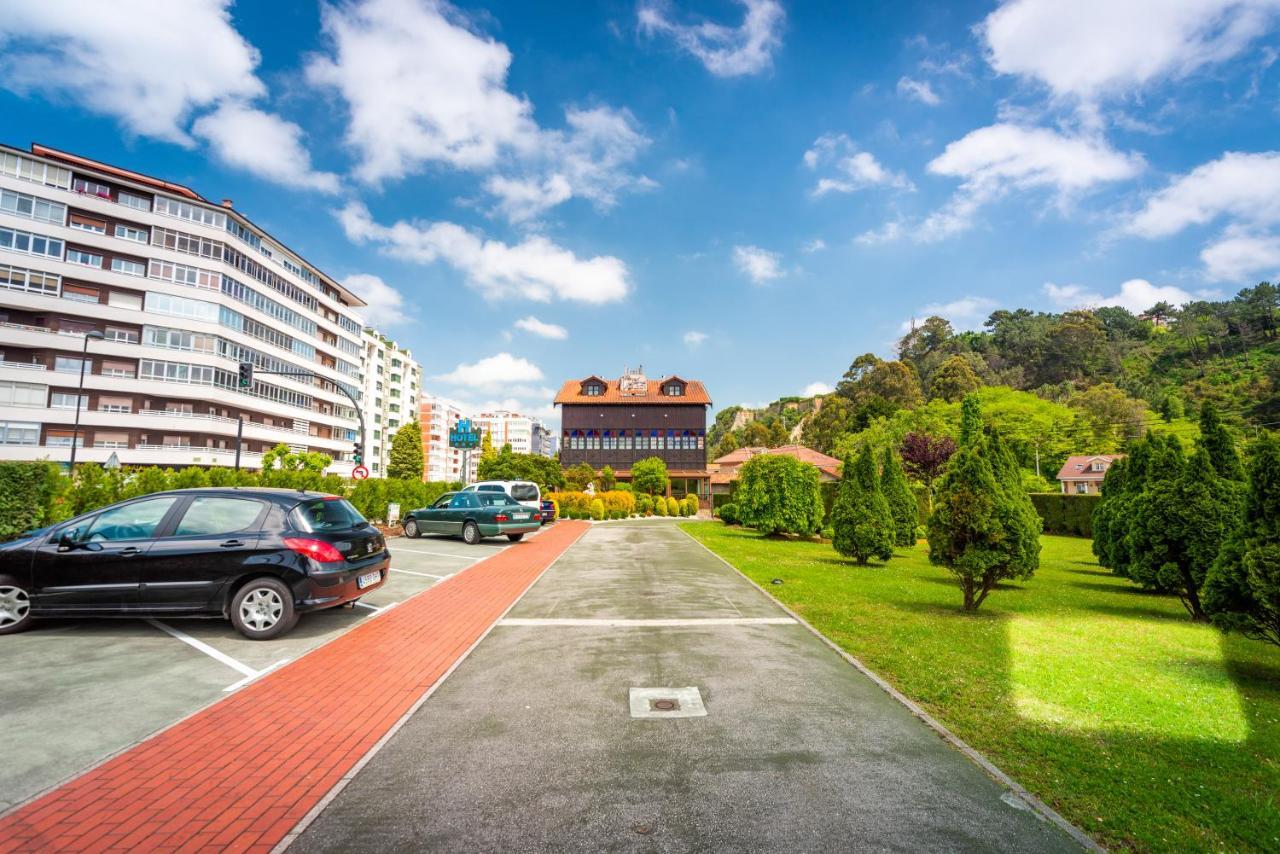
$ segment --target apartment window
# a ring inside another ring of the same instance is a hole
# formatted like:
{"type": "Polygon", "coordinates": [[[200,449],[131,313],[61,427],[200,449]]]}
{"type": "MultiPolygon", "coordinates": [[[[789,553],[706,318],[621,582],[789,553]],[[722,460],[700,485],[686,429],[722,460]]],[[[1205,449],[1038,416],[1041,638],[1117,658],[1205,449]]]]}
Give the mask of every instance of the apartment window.
{"type": "MultiPolygon", "coordinates": [[[[49,407],[57,409],[75,409],[77,404],[77,395],[73,393],[53,392],[50,396],[50,400],[49,407]]],[[[80,407],[87,409],[89,404],[89,398],[87,394],[78,396],[80,407]]]]}
{"type": "Polygon", "coordinates": [[[40,424],[35,423],[7,421],[9,422],[0,422],[0,444],[7,445],[13,445],[34,446],[39,444],[40,424]]]}
{"type": "Polygon", "coordinates": [[[79,302],[94,303],[99,303],[99,289],[69,283],[64,285],[62,292],[62,298],[79,302]]]}
{"type": "Polygon", "coordinates": [[[167,281],[189,286],[211,290],[219,290],[221,283],[221,274],[212,271],[170,262],[151,259],[149,267],[149,274],[151,278],[167,281]]]}
{"type": "Polygon", "coordinates": [[[47,398],[47,386],[35,384],[12,382],[0,382],[0,405],[43,407],[47,398]]]}
{"type": "Polygon", "coordinates": [[[225,228],[226,222],[225,214],[162,196],[156,196],[154,203],[154,209],[155,213],[199,223],[218,228],[225,228]]]}
{"type": "Polygon", "coordinates": [[[134,378],[136,375],[136,370],[133,362],[104,360],[101,362],[100,375],[119,378],[134,378]]]}
{"type": "Polygon", "coordinates": [[[146,229],[129,226],[122,224],[115,224],[114,233],[117,238],[124,239],[139,243],[145,244],[149,242],[149,234],[146,229]]]}
{"type": "Polygon", "coordinates": [[[118,192],[117,201],[118,203],[137,210],[148,212],[152,210],[152,205],[150,197],[135,194],[122,190],[118,192]]]}
{"type": "Polygon", "coordinates": [[[133,408],[132,405],[132,399],[128,397],[112,397],[103,395],[99,397],[97,411],[115,413],[131,413],[133,408]]]}
{"type": "Polygon", "coordinates": [[[124,449],[129,447],[129,440],[128,433],[122,432],[114,432],[94,431],[94,447],[101,448],[124,449]]]}
{"type": "Polygon", "coordinates": [[[69,227],[79,230],[99,234],[106,234],[106,222],[101,220],[94,219],[80,214],[72,213],[69,219],[69,227]]]}
{"type": "Polygon", "coordinates": [[[70,186],[71,178],[70,170],[30,159],[13,153],[0,152],[0,174],[20,179],[65,189],[70,186]]]}
{"type": "Polygon", "coordinates": [[[91,195],[109,200],[111,197],[111,190],[109,186],[104,184],[77,177],[73,180],[71,189],[76,192],[88,195],[91,195]]]}
{"type": "Polygon", "coordinates": [[[68,249],[66,255],[66,262],[101,269],[103,265],[103,256],[80,249],[68,249]]]}
{"type": "Polygon", "coordinates": [[[0,288],[47,295],[56,296],[59,290],[60,277],[53,275],[7,265],[0,265],[0,288]]]}
{"type": "Polygon", "coordinates": [[[143,302],[141,294],[115,290],[108,291],[108,305],[126,309],[140,311],[143,307],[143,302]]]}
{"type": "Polygon", "coordinates": [[[0,188],[0,211],[31,219],[60,225],[65,221],[66,213],[65,205],[30,195],[0,188]]]}
{"type": "Polygon", "coordinates": [[[54,370],[58,372],[77,373],[81,371],[84,360],[77,358],[62,356],[56,356],[54,370]]]}
{"type": "Polygon", "coordinates": [[[0,227],[0,248],[22,253],[47,257],[57,259],[61,259],[63,251],[63,244],[61,240],[18,230],[0,227]]]}
{"type": "Polygon", "coordinates": [[[217,351],[218,340],[216,336],[183,330],[149,326],[145,326],[144,331],[144,340],[146,345],[178,350],[213,353],[217,351]]]}
{"type": "Polygon", "coordinates": [[[111,271],[134,276],[146,276],[146,265],[142,262],[129,259],[119,258],[112,258],[111,263],[111,271]]]}
{"type": "Polygon", "coordinates": [[[111,341],[122,343],[139,343],[139,334],[136,330],[107,326],[104,332],[105,339],[111,341]]]}
{"type": "Polygon", "coordinates": [[[158,227],[154,229],[153,238],[154,244],[180,252],[214,260],[221,260],[224,255],[222,243],[186,233],[158,227]]]}
{"type": "MultiPolygon", "coordinates": [[[[46,436],[46,447],[71,447],[73,440],[73,431],[61,429],[50,429],[46,436]]],[[[74,442],[76,447],[80,448],[84,446],[84,434],[74,435],[74,442]]]]}
{"type": "Polygon", "coordinates": [[[212,303],[150,292],[145,297],[145,311],[212,322],[218,322],[219,316],[219,306],[212,303]]]}

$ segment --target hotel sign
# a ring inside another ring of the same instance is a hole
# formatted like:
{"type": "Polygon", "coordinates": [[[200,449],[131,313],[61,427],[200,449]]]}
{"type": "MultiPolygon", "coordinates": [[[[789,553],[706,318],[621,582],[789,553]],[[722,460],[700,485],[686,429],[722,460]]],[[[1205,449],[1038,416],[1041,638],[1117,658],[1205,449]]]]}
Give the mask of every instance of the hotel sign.
{"type": "Polygon", "coordinates": [[[474,449],[479,447],[481,443],[481,434],[474,428],[471,419],[460,419],[449,433],[449,441],[450,447],[458,449],[474,449]]]}
{"type": "Polygon", "coordinates": [[[635,371],[625,370],[619,380],[619,394],[630,396],[646,396],[648,389],[648,382],[641,369],[635,371]]]}

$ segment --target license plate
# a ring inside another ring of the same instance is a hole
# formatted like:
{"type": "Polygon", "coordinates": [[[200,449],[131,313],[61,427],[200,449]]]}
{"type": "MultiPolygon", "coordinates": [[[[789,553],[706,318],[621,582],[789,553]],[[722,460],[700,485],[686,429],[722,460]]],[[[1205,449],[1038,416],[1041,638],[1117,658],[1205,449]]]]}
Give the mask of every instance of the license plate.
{"type": "Polygon", "coordinates": [[[521,521],[529,519],[529,514],[513,514],[513,520],[521,521]]]}
{"type": "Polygon", "coordinates": [[[358,589],[363,589],[367,587],[378,583],[381,579],[381,572],[374,572],[360,576],[357,580],[358,589]]]}

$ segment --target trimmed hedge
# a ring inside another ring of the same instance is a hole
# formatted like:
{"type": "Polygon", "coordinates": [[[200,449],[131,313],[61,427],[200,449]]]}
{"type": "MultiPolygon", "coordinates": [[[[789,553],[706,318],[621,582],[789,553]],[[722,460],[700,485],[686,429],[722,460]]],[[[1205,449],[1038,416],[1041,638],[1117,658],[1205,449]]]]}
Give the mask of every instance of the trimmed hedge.
{"type": "Polygon", "coordinates": [[[48,462],[0,462],[0,541],[12,539],[25,531],[42,527],[70,515],[64,508],[63,496],[69,484],[56,464],[48,462]]]}
{"type": "Polygon", "coordinates": [[[1093,512],[1102,496],[1097,495],[1077,495],[1057,493],[1031,493],[1029,497],[1042,520],[1044,533],[1091,538],[1093,534],[1092,523],[1093,512]]]}

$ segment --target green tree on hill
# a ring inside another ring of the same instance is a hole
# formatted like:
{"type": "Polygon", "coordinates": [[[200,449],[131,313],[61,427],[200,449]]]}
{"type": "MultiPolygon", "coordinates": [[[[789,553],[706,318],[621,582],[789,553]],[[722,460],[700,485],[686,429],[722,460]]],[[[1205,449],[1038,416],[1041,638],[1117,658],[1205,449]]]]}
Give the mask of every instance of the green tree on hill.
{"type": "Polygon", "coordinates": [[[892,448],[886,447],[883,457],[880,479],[880,489],[888,504],[894,525],[894,543],[898,546],[911,546],[915,544],[919,513],[917,502],[909,487],[901,464],[892,448]]]}
{"type": "Polygon", "coordinates": [[[838,493],[832,510],[833,546],[840,555],[854,558],[859,565],[866,565],[871,557],[886,561],[892,557],[895,537],[895,522],[889,505],[881,491],[874,460],[869,446],[864,445],[856,460],[852,458],[845,461],[838,493]]]}
{"type": "Polygon", "coordinates": [[[401,426],[394,435],[389,454],[386,476],[395,479],[422,480],[424,475],[424,456],[419,422],[414,419],[401,426]]]}
{"type": "Polygon", "coordinates": [[[802,429],[801,440],[804,445],[825,454],[830,454],[838,437],[850,429],[853,421],[853,412],[848,400],[836,394],[831,394],[822,399],[822,408],[807,418],[802,429]]]}
{"type": "Polygon", "coordinates": [[[1219,477],[1232,481],[1245,482],[1245,472],[1233,438],[1222,423],[1215,406],[1207,400],[1201,407],[1199,423],[1200,429],[1200,446],[1207,452],[1211,465],[1219,477]]]}
{"type": "Polygon", "coordinates": [[[983,431],[979,401],[972,393],[964,399],[959,446],[940,482],[927,528],[931,562],[945,567],[956,576],[963,595],[964,610],[975,611],[1001,580],[1030,577],[1039,565],[1039,519],[1032,507],[1029,516],[1021,503],[1031,504],[1019,487],[1010,483],[1012,458],[1001,442],[992,439],[983,431]]]}
{"type": "Polygon", "coordinates": [[[959,401],[967,394],[981,387],[983,382],[964,357],[955,354],[942,363],[933,374],[930,383],[931,396],[951,402],[959,401]]]}

